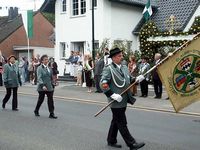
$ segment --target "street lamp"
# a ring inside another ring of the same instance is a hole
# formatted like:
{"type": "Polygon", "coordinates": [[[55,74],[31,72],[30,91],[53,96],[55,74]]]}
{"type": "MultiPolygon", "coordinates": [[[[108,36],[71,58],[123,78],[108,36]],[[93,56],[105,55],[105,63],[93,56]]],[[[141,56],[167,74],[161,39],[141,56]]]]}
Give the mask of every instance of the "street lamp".
{"type": "Polygon", "coordinates": [[[92,57],[94,61],[95,59],[95,41],[94,28],[94,0],[92,0],[92,57]]]}

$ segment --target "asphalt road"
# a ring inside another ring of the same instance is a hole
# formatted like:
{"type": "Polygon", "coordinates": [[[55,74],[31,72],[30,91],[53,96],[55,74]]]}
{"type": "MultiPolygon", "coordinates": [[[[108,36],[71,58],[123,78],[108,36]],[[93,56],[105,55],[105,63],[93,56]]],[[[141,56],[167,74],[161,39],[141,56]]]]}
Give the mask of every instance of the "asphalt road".
{"type": "MultiPolygon", "coordinates": [[[[42,105],[40,113],[41,117],[34,117],[33,112],[38,97],[27,95],[19,95],[19,112],[13,112],[11,109],[11,100],[6,106],[6,110],[0,110],[0,150],[115,150],[106,145],[106,137],[111,118],[111,114],[109,109],[96,118],[93,117],[94,113],[102,107],[98,104],[94,104],[79,102],[75,102],[72,100],[67,100],[55,99],[55,113],[59,118],[55,120],[48,118],[48,111],[46,102],[42,105]]],[[[130,131],[137,141],[144,141],[147,145],[140,150],[200,150],[200,118],[191,116],[159,112],[148,111],[137,109],[133,109],[129,108],[127,111],[128,124],[130,131]]],[[[122,150],[128,150],[119,133],[118,138],[118,142],[123,146],[122,150]]],[[[4,92],[0,92],[0,99],[4,97],[4,92]]]]}

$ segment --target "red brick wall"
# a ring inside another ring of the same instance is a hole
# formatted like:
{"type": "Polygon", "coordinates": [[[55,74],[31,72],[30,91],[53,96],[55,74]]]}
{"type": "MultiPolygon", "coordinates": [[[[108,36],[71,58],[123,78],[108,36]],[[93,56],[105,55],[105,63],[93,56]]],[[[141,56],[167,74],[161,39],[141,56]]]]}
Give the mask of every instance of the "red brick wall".
{"type": "MultiPolygon", "coordinates": [[[[49,37],[53,32],[53,26],[39,11],[34,17],[34,23],[33,30],[34,30],[32,39],[30,39],[30,46],[35,46],[52,48],[54,47],[53,43],[49,41],[49,37]]],[[[17,55],[17,53],[13,51],[13,46],[27,46],[27,40],[25,31],[24,26],[22,26],[19,28],[12,34],[3,41],[0,44],[0,49],[5,57],[7,57],[12,54],[17,55]]]]}

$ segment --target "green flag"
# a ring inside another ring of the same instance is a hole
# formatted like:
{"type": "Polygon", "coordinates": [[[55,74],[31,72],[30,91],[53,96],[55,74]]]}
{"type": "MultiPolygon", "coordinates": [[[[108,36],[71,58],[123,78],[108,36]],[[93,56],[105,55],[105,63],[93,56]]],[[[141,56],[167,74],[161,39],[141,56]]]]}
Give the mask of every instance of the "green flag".
{"type": "Polygon", "coordinates": [[[27,10],[26,12],[22,13],[22,17],[24,25],[24,27],[26,31],[27,36],[28,38],[32,38],[33,36],[33,10],[27,10]]]}
{"type": "Polygon", "coordinates": [[[148,0],[146,5],[145,6],[144,10],[143,11],[143,15],[146,21],[149,19],[152,14],[152,8],[150,2],[150,0],[148,0]]]}

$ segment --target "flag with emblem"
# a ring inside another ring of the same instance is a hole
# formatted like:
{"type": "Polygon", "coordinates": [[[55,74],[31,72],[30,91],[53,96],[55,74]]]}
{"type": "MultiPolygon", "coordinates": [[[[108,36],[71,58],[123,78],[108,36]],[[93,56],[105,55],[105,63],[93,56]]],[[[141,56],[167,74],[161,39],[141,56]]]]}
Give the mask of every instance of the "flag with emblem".
{"type": "Polygon", "coordinates": [[[181,110],[191,104],[195,102],[200,100],[200,34],[196,35],[193,40],[189,41],[179,48],[179,49],[175,51],[173,55],[168,58],[164,63],[159,66],[158,67],[158,72],[161,79],[164,84],[169,97],[172,104],[176,112],[177,112],[181,110]]]}
{"type": "Polygon", "coordinates": [[[33,36],[33,10],[29,10],[22,12],[22,17],[25,30],[28,38],[32,38],[33,36]]]}
{"type": "Polygon", "coordinates": [[[146,21],[149,20],[149,19],[153,12],[152,13],[152,9],[151,5],[150,0],[148,0],[143,11],[143,15],[146,21]]]}

